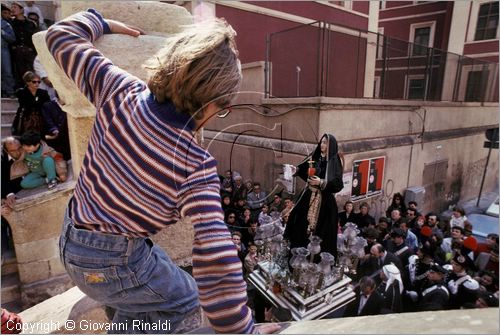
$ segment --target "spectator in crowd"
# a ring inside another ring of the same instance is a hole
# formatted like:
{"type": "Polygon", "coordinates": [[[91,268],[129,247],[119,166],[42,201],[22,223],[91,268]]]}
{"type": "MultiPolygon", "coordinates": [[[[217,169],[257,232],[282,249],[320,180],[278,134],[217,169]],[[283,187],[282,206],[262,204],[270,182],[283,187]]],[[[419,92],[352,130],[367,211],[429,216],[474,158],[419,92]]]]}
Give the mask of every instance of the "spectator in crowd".
{"type": "Polygon", "coordinates": [[[465,237],[469,237],[473,235],[473,226],[471,222],[467,220],[465,220],[464,223],[464,235],[465,237]]]}
{"type": "Polygon", "coordinates": [[[487,270],[480,270],[474,278],[480,285],[480,290],[488,292],[493,293],[497,292],[499,289],[498,277],[492,272],[487,270]]]}
{"type": "Polygon", "coordinates": [[[253,272],[258,263],[257,252],[257,246],[252,243],[249,243],[248,248],[248,252],[244,260],[244,266],[246,270],[247,275],[253,272]]]}
{"type": "Polygon", "coordinates": [[[344,317],[360,316],[373,315],[379,315],[384,307],[385,303],[384,299],[376,289],[377,287],[375,280],[370,277],[366,276],[360,279],[359,284],[359,289],[356,290],[356,299],[348,305],[344,313],[344,317]]]}
{"type": "Polygon", "coordinates": [[[233,231],[231,235],[232,240],[236,247],[237,248],[238,256],[242,263],[243,265],[246,255],[246,249],[242,242],[241,243],[242,234],[238,231],[233,231]]]}
{"type": "Polygon", "coordinates": [[[466,272],[474,268],[474,262],[466,255],[462,255],[457,252],[451,262],[452,272],[449,276],[447,285],[450,295],[450,308],[453,309],[467,308],[474,304],[477,298],[479,291],[479,283],[466,272]]]}
{"type": "Polygon", "coordinates": [[[406,207],[404,203],[404,198],[400,193],[396,193],[393,197],[391,205],[387,208],[386,213],[386,217],[391,217],[391,215],[394,209],[398,209],[401,215],[405,213],[406,213],[406,207]]]}
{"type": "Polygon", "coordinates": [[[221,204],[222,210],[226,213],[229,211],[235,211],[235,209],[232,204],[232,200],[230,195],[224,192],[223,191],[221,197],[222,199],[221,204]]]}
{"type": "Polygon", "coordinates": [[[250,179],[246,179],[244,182],[245,188],[246,186],[247,195],[252,192],[253,192],[253,186],[254,184],[252,180],[250,179]]]}
{"type": "Polygon", "coordinates": [[[411,252],[411,253],[415,253],[418,248],[418,240],[415,234],[409,229],[408,228],[408,223],[403,220],[400,225],[400,229],[402,229],[405,235],[405,244],[410,248],[411,252]]]}
{"type": "Polygon", "coordinates": [[[417,217],[421,215],[418,210],[418,203],[415,201],[409,201],[408,204],[408,208],[414,210],[415,212],[415,216],[417,217]]]}
{"type": "Polygon", "coordinates": [[[368,255],[363,259],[361,261],[359,265],[360,272],[360,276],[369,276],[373,274],[377,271],[381,269],[384,265],[391,264],[395,264],[400,270],[400,274],[404,269],[400,260],[397,256],[390,252],[385,249],[382,245],[377,243],[371,247],[369,257],[368,255]]]}
{"type": "Polygon", "coordinates": [[[353,202],[349,200],[348,202],[347,200],[343,207],[344,210],[338,214],[339,219],[339,223],[341,227],[344,227],[347,222],[355,222],[355,218],[356,216],[354,212],[354,206],[353,202]]]}
{"type": "Polygon", "coordinates": [[[419,302],[419,311],[432,311],[443,310],[448,307],[449,298],[449,294],[448,290],[446,286],[445,279],[447,272],[444,268],[434,262],[427,273],[427,277],[428,281],[426,285],[421,292],[421,298],[419,302]]]}
{"type": "Polygon", "coordinates": [[[261,210],[258,215],[258,223],[261,225],[268,223],[272,222],[270,221],[272,220],[270,215],[269,214],[269,206],[265,204],[264,204],[261,209],[261,210]]]}
{"type": "Polygon", "coordinates": [[[249,246],[252,242],[253,244],[257,231],[257,227],[258,225],[256,220],[252,219],[250,219],[247,224],[247,228],[242,231],[242,241],[245,246],[249,246]]]}
{"type": "MultiPolygon", "coordinates": [[[[421,246],[418,251],[416,255],[409,256],[408,265],[408,275],[409,281],[407,286],[409,291],[411,290],[419,293],[422,292],[423,288],[426,284],[427,280],[427,275],[431,267],[431,265],[435,263],[435,259],[434,250],[427,246],[421,246]]],[[[414,299],[415,301],[418,299],[414,299]]]]}
{"type": "Polygon", "coordinates": [[[254,220],[253,219],[250,209],[248,207],[244,207],[243,211],[239,213],[237,219],[243,227],[249,227],[250,221],[254,220]]]}
{"type": "Polygon", "coordinates": [[[217,172],[217,163],[205,149],[196,143],[194,134],[206,121],[229,105],[241,82],[241,73],[232,28],[222,20],[214,18],[185,29],[170,39],[170,43],[152,62],[153,72],[147,84],[114,65],[92,43],[106,33],[121,33],[137,37],[141,32],[120,22],[103,18],[96,10],[77,13],[50,27],[46,36],[47,46],[57,63],[97,108],[96,120],[74,194],[69,205],[60,241],[61,257],[71,278],[90,297],[104,304],[111,304],[117,309],[112,322],[131,324],[131,320],[152,323],[168,321],[173,332],[185,317],[201,304],[214,331],[230,333],[272,332],[280,328],[275,325],[254,326],[251,312],[246,305],[247,295],[235,244],[229,240],[230,233],[224,224],[220,202],[220,184],[217,172]],[[168,225],[177,223],[181,217],[190,217],[194,227],[193,262],[193,278],[173,263],[166,253],[148,238],[168,225]],[[128,255],[113,265],[118,272],[128,271],[135,278],[150,278],[122,288],[114,277],[94,285],[85,280],[88,273],[81,268],[89,265],[81,260],[91,256],[93,271],[105,271],[117,253],[128,255]],[[127,169],[126,177],[115,179],[112,171],[127,169]],[[106,126],[110,114],[117,129],[106,126]],[[157,292],[154,298],[144,290],[157,292]],[[117,199],[121,201],[110,203],[105,199],[117,199]],[[145,164],[151,173],[143,173],[145,164]],[[121,104],[107,103],[114,99],[121,104]],[[107,160],[108,155],[114,155],[111,161],[107,160]],[[110,296],[110,288],[116,290],[110,296]]]}
{"type": "Polygon", "coordinates": [[[21,136],[20,141],[25,153],[24,157],[24,161],[30,171],[23,179],[21,182],[21,187],[25,189],[29,189],[38,187],[47,183],[49,189],[56,187],[58,183],[58,176],[61,181],[65,181],[67,177],[67,168],[66,170],[59,164],[62,160],[62,156],[40,139],[41,138],[40,134],[32,131],[28,131],[21,136]],[[55,172],[59,169],[59,175],[55,172]]]}
{"type": "Polygon", "coordinates": [[[388,220],[386,217],[383,217],[379,218],[376,228],[378,230],[379,234],[379,236],[377,240],[379,244],[384,244],[386,239],[390,236],[388,236],[389,232],[388,224],[388,220]]]}
{"type": "Polygon", "coordinates": [[[247,204],[248,206],[251,210],[254,215],[257,215],[260,211],[266,202],[267,194],[261,188],[261,187],[260,183],[256,182],[253,184],[253,188],[252,192],[249,192],[247,196],[247,204]]]}
{"type": "Polygon", "coordinates": [[[441,249],[446,253],[446,261],[450,260],[453,256],[452,254],[454,249],[456,248],[460,249],[462,245],[463,241],[463,228],[459,226],[454,226],[451,231],[451,237],[450,237],[443,239],[443,241],[441,245],[441,249]]]}
{"type": "Polygon", "coordinates": [[[431,212],[426,215],[426,225],[428,225],[432,230],[433,234],[437,234],[438,235],[442,238],[444,238],[444,233],[439,227],[439,220],[438,216],[434,213],[431,212]]]}
{"type": "Polygon", "coordinates": [[[358,226],[361,230],[362,229],[371,225],[375,226],[375,220],[369,213],[370,207],[368,203],[367,202],[363,202],[360,206],[360,211],[355,216],[355,222],[358,226]]]}
{"type": "Polygon", "coordinates": [[[39,88],[41,81],[40,77],[31,71],[29,71],[24,74],[23,79],[26,85],[24,88],[18,90],[16,94],[19,104],[12,126],[12,133],[19,136],[30,130],[38,133],[43,134],[45,130],[42,109],[45,103],[51,101],[47,92],[39,88]]]}
{"type": "Polygon", "coordinates": [[[486,237],[486,238],[485,242],[480,243],[479,242],[476,250],[474,253],[474,259],[476,259],[478,255],[482,252],[487,252],[487,253],[492,249],[495,244],[499,245],[499,238],[498,234],[493,233],[489,233],[486,237]]]}
{"type": "Polygon", "coordinates": [[[396,208],[391,211],[390,222],[390,227],[399,227],[400,224],[403,218],[402,213],[400,209],[399,209],[396,208]]]}
{"type": "Polygon", "coordinates": [[[226,217],[225,222],[229,230],[234,231],[238,230],[242,227],[241,226],[237,220],[237,216],[235,211],[234,210],[230,210],[226,212],[226,217]]]}
{"type": "Polygon", "coordinates": [[[29,172],[28,168],[24,162],[24,152],[19,138],[15,137],[8,137],[2,140],[2,162],[1,166],[2,174],[1,188],[2,198],[2,204],[8,206],[11,210],[15,203],[15,194],[22,189],[21,185],[22,177],[29,172]]]}
{"type": "Polygon", "coordinates": [[[247,191],[245,186],[243,183],[243,179],[241,175],[238,174],[233,177],[234,181],[232,195],[233,200],[236,201],[239,199],[246,199],[247,197],[247,191]]]}
{"type": "Polygon", "coordinates": [[[24,14],[23,5],[17,1],[11,3],[11,12],[14,18],[11,24],[16,36],[16,40],[12,45],[11,51],[12,53],[12,62],[15,69],[15,78],[19,87],[23,86],[23,77],[26,72],[33,70],[33,62],[36,55],[36,50],[32,41],[32,35],[38,31],[36,25],[30,20],[28,20],[24,14]]]}
{"type": "Polygon", "coordinates": [[[334,194],[343,189],[343,182],[342,178],[343,168],[341,158],[339,154],[337,141],[333,135],[324,133],[312,155],[305,158],[296,168],[294,175],[299,177],[307,183],[290,215],[284,236],[289,239],[291,247],[306,247],[309,242],[308,237],[312,234],[321,238],[321,251],[330,253],[336,257],[337,253],[338,211],[334,194]]]}
{"type": "Polygon", "coordinates": [[[237,216],[241,218],[242,217],[244,212],[248,208],[246,201],[246,199],[240,198],[239,199],[235,199],[235,211],[237,212],[237,216]]]}
{"type": "Polygon", "coordinates": [[[221,190],[229,194],[232,194],[233,190],[233,174],[231,170],[226,170],[225,173],[224,178],[221,184],[221,190]]]}
{"type": "Polygon", "coordinates": [[[379,235],[379,232],[376,228],[368,226],[370,227],[363,228],[362,235],[366,240],[367,244],[364,248],[365,255],[369,255],[371,247],[377,243],[377,239],[379,235]]]}
{"type": "Polygon", "coordinates": [[[463,208],[458,206],[454,206],[452,216],[450,220],[450,225],[452,229],[456,226],[461,226],[459,227],[464,228],[464,223],[467,218],[465,214],[465,212],[463,208]]]}
{"type": "Polygon", "coordinates": [[[410,228],[416,226],[417,217],[417,213],[416,209],[412,208],[408,208],[406,212],[406,217],[408,225],[410,228]]]}
{"type": "Polygon", "coordinates": [[[32,12],[31,12],[27,14],[29,15],[24,15],[35,24],[38,30],[42,31],[48,29],[44,21],[40,22],[38,13],[32,12]]]}
{"type": "Polygon", "coordinates": [[[487,292],[480,292],[476,301],[474,307],[479,308],[484,308],[499,307],[499,301],[498,297],[491,293],[487,292]]]}
{"type": "Polygon", "coordinates": [[[271,204],[269,205],[270,207],[270,212],[274,210],[281,213],[284,208],[285,207],[280,193],[277,193],[273,195],[273,200],[271,204]]]}
{"type": "Polygon", "coordinates": [[[1,6],[1,76],[1,94],[2,98],[14,98],[15,86],[15,80],[13,75],[11,57],[10,45],[14,43],[16,39],[15,33],[11,25],[10,14],[10,9],[2,3],[1,6]]]}
{"type": "Polygon", "coordinates": [[[30,13],[36,15],[37,19],[37,25],[40,26],[45,25],[44,20],[43,14],[40,8],[36,5],[34,1],[26,1],[26,5],[24,7],[24,15],[29,18],[30,13]]]}
{"type": "Polygon", "coordinates": [[[393,228],[390,234],[391,240],[388,241],[387,249],[400,259],[402,265],[405,267],[408,265],[408,259],[413,253],[412,249],[408,247],[405,243],[405,237],[406,239],[405,232],[400,228],[393,228]]]}
{"type": "Polygon", "coordinates": [[[403,311],[402,298],[401,294],[402,294],[404,289],[403,282],[401,276],[400,269],[396,265],[392,264],[387,264],[382,267],[382,271],[380,273],[381,282],[377,289],[378,293],[383,297],[384,301],[384,307],[381,312],[385,314],[390,313],[399,313],[403,311]]]}
{"type": "Polygon", "coordinates": [[[488,270],[494,273],[499,278],[499,261],[498,263],[499,257],[498,253],[499,251],[499,247],[496,243],[489,252],[484,252],[480,253],[475,261],[475,264],[478,270],[488,270]]]}

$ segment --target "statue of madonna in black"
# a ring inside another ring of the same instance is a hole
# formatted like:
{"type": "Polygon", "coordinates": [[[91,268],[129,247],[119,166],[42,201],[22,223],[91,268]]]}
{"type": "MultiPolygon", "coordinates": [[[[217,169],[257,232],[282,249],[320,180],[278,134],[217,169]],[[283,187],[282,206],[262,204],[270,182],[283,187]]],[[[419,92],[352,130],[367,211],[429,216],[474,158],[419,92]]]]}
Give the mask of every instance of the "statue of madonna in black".
{"type": "Polygon", "coordinates": [[[329,252],[337,258],[338,210],[334,194],[342,190],[343,186],[342,176],[343,172],[343,165],[339,155],[337,142],[334,136],[330,134],[324,134],[312,155],[307,157],[298,165],[294,175],[303,179],[307,184],[290,214],[284,235],[290,242],[291,248],[300,247],[307,247],[310,235],[317,235],[322,239],[321,246],[321,251],[329,252]]]}

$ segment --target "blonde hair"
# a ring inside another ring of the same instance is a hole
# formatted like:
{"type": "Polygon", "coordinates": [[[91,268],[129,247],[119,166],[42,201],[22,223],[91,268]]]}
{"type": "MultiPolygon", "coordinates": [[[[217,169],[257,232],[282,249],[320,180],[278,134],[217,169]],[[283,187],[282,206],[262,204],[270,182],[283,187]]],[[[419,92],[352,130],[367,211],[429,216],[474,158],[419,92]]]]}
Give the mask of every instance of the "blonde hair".
{"type": "Polygon", "coordinates": [[[241,82],[241,67],[235,42],[236,33],[226,21],[221,19],[211,19],[190,26],[173,38],[171,46],[163,49],[157,57],[157,65],[149,68],[155,71],[148,82],[148,87],[159,102],[164,102],[169,98],[179,111],[191,115],[196,119],[201,119],[203,115],[201,108],[208,103],[213,102],[221,108],[227,107],[239,89],[241,82]]]}

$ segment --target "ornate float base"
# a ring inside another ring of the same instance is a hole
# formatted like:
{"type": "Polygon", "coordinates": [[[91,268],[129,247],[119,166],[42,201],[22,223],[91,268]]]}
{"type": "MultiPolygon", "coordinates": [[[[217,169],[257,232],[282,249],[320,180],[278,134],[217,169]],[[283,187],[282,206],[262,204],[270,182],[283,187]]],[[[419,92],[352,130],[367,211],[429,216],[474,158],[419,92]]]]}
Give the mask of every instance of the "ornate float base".
{"type": "Polygon", "coordinates": [[[297,321],[302,320],[309,320],[320,319],[351,302],[355,298],[355,294],[349,286],[351,279],[347,276],[318,292],[305,298],[297,291],[290,287],[284,288],[278,293],[274,293],[268,279],[270,262],[259,262],[259,268],[250,274],[248,279],[263,296],[270,301],[273,305],[290,310],[293,319],[297,321]]]}

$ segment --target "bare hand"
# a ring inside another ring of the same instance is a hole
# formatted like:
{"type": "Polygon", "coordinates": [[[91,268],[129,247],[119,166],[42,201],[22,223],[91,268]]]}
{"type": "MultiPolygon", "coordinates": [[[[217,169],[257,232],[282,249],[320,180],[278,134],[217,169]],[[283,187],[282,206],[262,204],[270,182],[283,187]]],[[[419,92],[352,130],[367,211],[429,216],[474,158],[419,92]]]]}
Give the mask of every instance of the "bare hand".
{"type": "Polygon", "coordinates": [[[267,323],[269,324],[264,324],[255,326],[254,334],[271,334],[276,332],[280,330],[281,328],[281,326],[279,324],[275,323],[267,323]]]}
{"type": "Polygon", "coordinates": [[[16,198],[14,194],[10,194],[6,197],[5,204],[5,205],[11,208],[12,209],[14,208],[16,200],[16,198]]]}
{"type": "Polygon", "coordinates": [[[312,176],[308,178],[308,181],[309,185],[313,186],[317,186],[320,185],[321,181],[322,180],[318,177],[316,176],[312,176]]]}
{"type": "Polygon", "coordinates": [[[1,214],[2,216],[6,216],[10,214],[12,211],[12,210],[9,206],[5,205],[2,205],[1,208],[1,214]]]}
{"type": "Polygon", "coordinates": [[[123,23],[119,21],[108,19],[105,20],[109,27],[112,33],[129,35],[134,37],[138,37],[140,34],[144,35],[145,33],[142,29],[123,23]]]}

